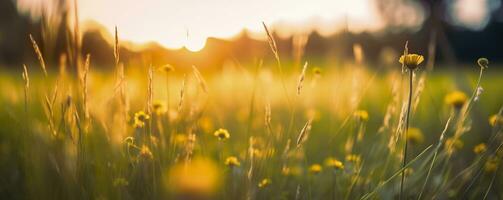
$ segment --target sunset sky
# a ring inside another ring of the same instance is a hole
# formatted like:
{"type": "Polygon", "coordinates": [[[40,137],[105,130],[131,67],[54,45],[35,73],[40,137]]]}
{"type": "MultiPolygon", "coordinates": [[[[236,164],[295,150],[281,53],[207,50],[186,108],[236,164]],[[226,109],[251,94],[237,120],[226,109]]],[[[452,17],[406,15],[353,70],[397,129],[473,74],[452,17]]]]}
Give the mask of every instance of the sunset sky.
{"type": "MultiPolygon", "coordinates": [[[[350,31],[377,30],[384,26],[375,5],[375,0],[314,0],[310,1],[300,0],[187,0],[180,1],[169,0],[83,0],[79,2],[80,21],[94,20],[102,24],[111,32],[115,25],[119,27],[121,38],[141,43],[155,41],[169,48],[179,48],[184,46],[191,50],[196,51],[203,48],[208,37],[229,38],[236,35],[244,29],[249,30],[253,36],[262,36],[262,21],[274,28],[280,36],[288,36],[292,34],[299,34],[316,30],[325,35],[331,34],[347,26],[350,31]]],[[[487,22],[489,8],[494,6],[494,0],[456,0],[450,7],[451,14],[449,19],[455,23],[476,29],[485,26],[484,22],[487,22]]],[[[418,3],[412,1],[406,3],[408,16],[403,18],[405,25],[415,27],[420,26],[426,14],[418,3]]],[[[18,0],[20,9],[31,10],[44,2],[51,2],[51,0],[18,0]]]]}

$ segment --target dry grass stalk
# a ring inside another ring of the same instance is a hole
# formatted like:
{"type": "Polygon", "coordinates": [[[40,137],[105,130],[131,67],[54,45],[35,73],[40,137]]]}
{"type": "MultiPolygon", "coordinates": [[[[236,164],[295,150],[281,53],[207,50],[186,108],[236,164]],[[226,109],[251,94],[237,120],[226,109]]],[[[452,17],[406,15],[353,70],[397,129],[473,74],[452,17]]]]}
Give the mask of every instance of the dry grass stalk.
{"type": "Polygon", "coordinates": [[[292,111],[292,115],[293,113],[293,106],[291,102],[289,97],[287,88],[285,82],[283,78],[283,73],[281,63],[279,56],[279,52],[274,38],[272,35],[264,22],[262,22],[262,24],[266,32],[268,40],[269,45],[274,55],[276,60],[280,78],[281,78],[281,82],[286,99],[289,106],[292,111]]]}
{"type": "Polygon", "coordinates": [[[262,23],[264,28],[266,32],[268,38],[268,42],[272,51],[273,51],[273,53],[276,59],[279,60],[279,52],[275,41],[274,38],[268,29],[265,23],[263,21],[262,23]]]}
{"type": "Polygon", "coordinates": [[[147,112],[150,116],[152,114],[152,110],[153,94],[153,71],[154,69],[152,65],[151,64],[148,70],[148,80],[147,97],[147,112]]]}
{"type": "Polygon", "coordinates": [[[25,107],[25,112],[28,113],[28,96],[30,81],[28,72],[27,67],[24,63],[23,65],[23,69],[22,76],[24,83],[24,89],[25,107]]]}
{"type": "Polygon", "coordinates": [[[37,43],[31,34],[30,33],[29,37],[32,44],[34,50],[37,56],[37,60],[38,59],[45,76],[46,77],[47,77],[47,73],[45,61],[43,57],[42,53],[37,43]]]}
{"type": "Polygon", "coordinates": [[[200,86],[206,94],[207,92],[208,94],[208,88],[206,82],[203,78],[202,75],[198,69],[193,64],[192,68],[195,76],[200,86]]]}
{"type": "Polygon", "coordinates": [[[272,117],[271,110],[271,106],[269,102],[266,102],[265,109],[265,122],[266,126],[270,126],[271,124],[271,117],[272,119],[271,115],[272,117]]]}
{"type": "Polygon", "coordinates": [[[75,48],[73,52],[74,52],[75,66],[77,69],[78,75],[80,76],[82,72],[83,69],[81,67],[80,59],[81,47],[79,22],[78,5],[78,0],[74,0],[74,13],[73,11],[74,17],[74,27],[73,32],[74,48],[75,48]]]}
{"type": "Polygon", "coordinates": [[[119,44],[118,33],[117,26],[115,26],[114,31],[115,35],[114,33],[114,59],[116,67],[118,66],[119,62],[120,55],[119,48],[120,48],[119,44]]]}
{"type": "Polygon", "coordinates": [[[414,92],[414,98],[412,106],[412,113],[415,113],[416,110],[420,100],[421,95],[425,87],[426,74],[424,73],[422,73],[418,81],[418,82],[415,93],[414,92]]]}
{"type": "MultiPolygon", "coordinates": [[[[403,57],[404,55],[404,57],[408,55],[408,41],[406,41],[404,48],[403,57]]],[[[404,63],[406,62],[403,62],[402,65],[402,74],[405,73],[406,67],[404,63]]]]}
{"type": "Polygon", "coordinates": [[[308,65],[308,62],[305,62],[305,63],[302,70],[301,74],[300,74],[297,86],[297,95],[300,95],[303,85],[303,83],[305,79],[306,70],[308,65]]]}
{"type": "Polygon", "coordinates": [[[297,140],[296,144],[297,148],[301,147],[303,143],[307,140],[311,129],[312,119],[309,119],[304,126],[301,131],[298,137],[297,136],[297,140]]]}
{"type": "Polygon", "coordinates": [[[83,103],[85,118],[88,119],[89,119],[88,99],[88,78],[90,63],[90,54],[87,54],[85,63],[84,68],[82,80],[83,98],[83,103]]]}
{"type": "Polygon", "coordinates": [[[180,112],[182,108],[185,94],[186,86],[187,78],[185,73],[184,76],[182,83],[182,86],[180,92],[180,98],[178,106],[178,112],[180,112]]]}
{"type": "Polygon", "coordinates": [[[437,35],[435,30],[432,30],[430,36],[430,40],[428,44],[428,58],[426,66],[427,71],[432,71],[434,67],[435,60],[436,48],[437,35]]]}

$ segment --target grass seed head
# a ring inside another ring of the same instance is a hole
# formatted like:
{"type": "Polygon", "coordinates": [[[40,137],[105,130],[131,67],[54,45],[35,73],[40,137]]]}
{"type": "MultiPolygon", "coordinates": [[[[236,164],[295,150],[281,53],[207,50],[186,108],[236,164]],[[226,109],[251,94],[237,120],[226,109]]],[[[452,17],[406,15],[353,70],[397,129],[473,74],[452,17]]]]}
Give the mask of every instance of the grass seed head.
{"type": "Polygon", "coordinates": [[[479,58],[477,61],[477,63],[481,68],[486,69],[487,69],[489,64],[489,60],[486,58],[479,58]]]}

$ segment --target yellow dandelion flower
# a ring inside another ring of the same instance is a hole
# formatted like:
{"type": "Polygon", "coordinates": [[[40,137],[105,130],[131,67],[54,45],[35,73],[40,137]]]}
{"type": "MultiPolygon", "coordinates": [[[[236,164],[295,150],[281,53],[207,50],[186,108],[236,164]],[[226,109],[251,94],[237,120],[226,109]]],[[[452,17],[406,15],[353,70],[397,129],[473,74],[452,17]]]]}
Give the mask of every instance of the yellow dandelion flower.
{"type": "Polygon", "coordinates": [[[503,117],[502,117],[497,114],[495,114],[489,117],[489,123],[492,127],[496,127],[495,126],[503,124],[503,117]]]}
{"type": "Polygon", "coordinates": [[[260,158],[264,155],[263,151],[259,150],[261,149],[253,148],[250,153],[254,156],[252,157],[260,158]]]}
{"type": "Polygon", "coordinates": [[[457,150],[462,149],[464,145],[464,144],[460,139],[448,138],[445,142],[446,149],[447,148],[451,147],[457,150]]]}
{"type": "Polygon", "coordinates": [[[409,128],[408,132],[407,133],[407,140],[412,143],[415,144],[419,144],[423,142],[424,141],[424,137],[422,131],[420,129],[416,128],[409,128]]]}
{"type": "Polygon", "coordinates": [[[157,69],[159,70],[166,73],[175,71],[174,67],[172,65],[168,64],[161,66],[157,69]]]}
{"type": "Polygon", "coordinates": [[[136,113],[135,112],[134,119],[134,125],[132,125],[136,128],[141,128],[145,126],[145,122],[149,119],[150,119],[150,116],[145,113],[146,112],[140,111],[136,113]]]}
{"type": "Polygon", "coordinates": [[[480,154],[481,154],[487,151],[487,147],[485,143],[481,143],[477,145],[476,145],[473,150],[475,152],[473,153],[480,154]]]}
{"type": "Polygon", "coordinates": [[[166,107],[165,103],[159,100],[155,100],[157,101],[154,101],[153,105],[152,105],[154,113],[157,113],[155,114],[160,115],[166,112],[166,107]]]}
{"type": "Polygon", "coordinates": [[[488,158],[484,165],[484,171],[487,173],[495,172],[498,168],[498,166],[500,161],[497,157],[491,156],[493,157],[488,158]]]}
{"type": "Polygon", "coordinates": [[[232,167],[239,166],[241,165],[239,164],[241,164],[237,158],[238,157],[232,156],[228,157],[227,157],[225,161],[225,165],[232,167]]]}
{"type": "Polygon", "coordinates": [[[219,128],[221,129],[219,129],[214,132],[214,136],[215,136],[220,140],[225,140],[229,138],[230,138],[230,136],[229,132],[225,129],[219,128]]]}
{"type": "Polygon", "coordinates": [[[340,161],[334,158],[330,157],[325,160],[325,165],[328,167],[333,168],[337,170],[343,170],[344,168],[344,164],[340,161]]]}
{"type": "Polygon", "coordinates": [[[407,67],[408,69],[413,70],[417,68],[424,60],[424,58],[422,55],[416,54],[407,54],[406,56],[402,55],[399,60],[399,62],[407,67]]]}
{"type": "Polygon", "coordinates": [[[140,121],[138,120],[134,120],[133,127],[136,128],[143,128],[145,126],[145,122],[140,121]]]}
{"type": "Polygon", "coordinates": [[[356,163],[360,163],[361,161],[361,156],[359,155],[354,154],[350,154],[345,157],[346,161],[356,163]]]}
{"type": "Polygon", "coordinates": [[[322,170],[322,166],[319,164],[312,164],[309,168],[309,172],[314,173],[312,174],[317,174],[321,172],[322,170]]]}
{"type": "Polygon", "coordinates": [[[281,173],[285,176],[298,176],[302,173],[302,169],[301,168],[297,166],[291,167],[284,166],[282,169],[281,173]]]}
{"type": "Polygon", "coordinates": [[[136,115],[134,116],[135,120],[145,121],[151,118],[149,117],[151,116],[147,115],[144,111],[140,111],[134,114],[136,115]]]}
{"type": "Polygon", "coordinates": [[[465,93],[464,93],[460,91],[456,91],[449,93],[445,98],[445,103],[459,109],[460,108],[465,104],[468,99],[468,98],[465,93]]]}
{"type": "Polygon", "coordinates": [[[264,188],[268,186],[272,183],[271,179],[268,178],[264,178],[266,179],[262,179],[258,184],[259,189],[260,188],[264,188]]]}
{"type": "Polygon", "coordinates": [[[153,157],[153,155],[149,148],[145,145],[143,145],[140,150],[140,154],[139,154],[141,158],[150,159],[154,158],[153,157]]]}
{"type": "Polygon", "coordinates": [[[360,121],[368,121],[369,117],[369,115],[367,111],[363,110],[358,110],[354,112],[354,114],[355,118],[359,120],[360,121]]]}

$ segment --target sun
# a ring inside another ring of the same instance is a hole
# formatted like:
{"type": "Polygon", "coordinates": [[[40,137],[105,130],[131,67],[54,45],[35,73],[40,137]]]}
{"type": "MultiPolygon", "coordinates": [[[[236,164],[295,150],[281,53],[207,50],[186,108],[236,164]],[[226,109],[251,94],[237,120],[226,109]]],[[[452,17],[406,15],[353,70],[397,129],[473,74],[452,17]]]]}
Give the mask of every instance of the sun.
{"type": "Polygon", "coordinates": [[[207,38],[199,37],[201,38],[188,38],[185,43],[184,46],[186,49],[192,52],[197,52],[201,50],[205,47],[207,38]]]}

